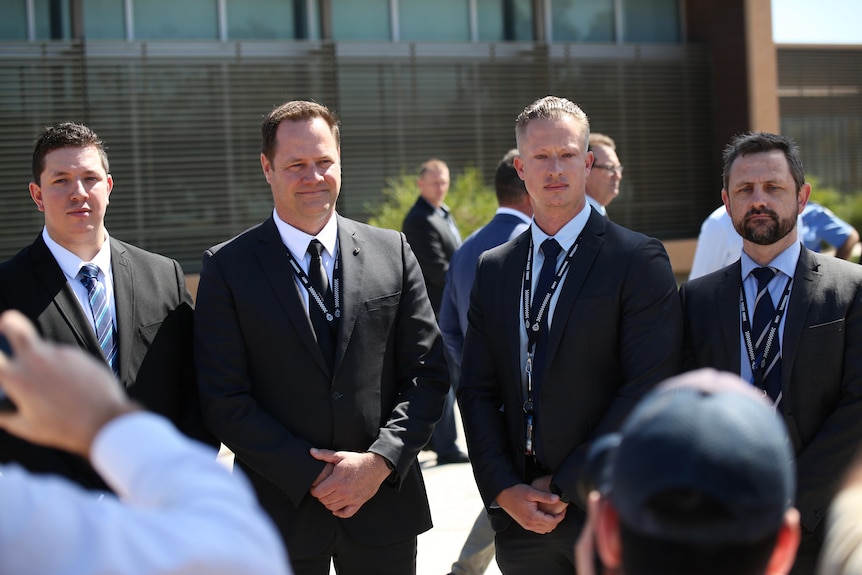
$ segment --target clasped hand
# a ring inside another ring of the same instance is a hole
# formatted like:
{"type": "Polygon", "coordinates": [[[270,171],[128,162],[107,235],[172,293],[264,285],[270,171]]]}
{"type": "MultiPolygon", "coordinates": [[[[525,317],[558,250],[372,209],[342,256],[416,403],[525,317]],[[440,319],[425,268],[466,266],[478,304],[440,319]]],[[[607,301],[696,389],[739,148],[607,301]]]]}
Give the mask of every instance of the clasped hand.
{"type": "Polygon", "coordinates": [[[372,453],[363,453],[312,448],[310,452],[313,457],[327,464],[312,484],[310,494],[317,499],[335,516],[341,518],[350,518],[369,500],[374,496],[390,471],[382,456],[372,453]]]}

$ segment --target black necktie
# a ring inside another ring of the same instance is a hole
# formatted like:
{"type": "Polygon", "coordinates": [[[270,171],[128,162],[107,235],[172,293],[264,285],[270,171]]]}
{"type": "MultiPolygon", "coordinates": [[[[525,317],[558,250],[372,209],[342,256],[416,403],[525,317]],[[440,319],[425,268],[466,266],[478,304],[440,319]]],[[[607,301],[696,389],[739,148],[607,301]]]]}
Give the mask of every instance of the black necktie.
{"type": "MultiPolygon", "coordinates": [[[[314,297],[309,292],[309,315],[320,347],[328,366],[332,369],[335,355],[335,341],[334,322],[329,322],[314,297]]],[[[326,273],[322,263],[321,255],[323,250],[322,244],[316,239],[311,239],[307,250],[311,257],[308,274],[311,285],[323,298],[328,310],[332,313],[334,305],[329,304],[332,300],[326,273]]]]}
{"type": "MultiPolygon", "coordinates": [[[[544,260],[531,303],[533,309],[540,305],[550,288],[556,273],[556,261],[561,249],[560,245],[554,238],[548,238],[542,243],[540,248],[544,255],[544,260]]],[[[533,373],[533,397],[538,399],[543,376],[548,340],[549,325],[548,318],[550,311],[550,300],[548,306],[543,315],[540,324],[539,336],[537,340],[534,352],[533,373]]],[[[538,406],[538,401],[534,401],[534,405],[538,406]]]]}
{"type": "Polygon", "coordinates": [[[754,339],[755,363],[753,370],[754,381],[760,384],[772,400],[776,401],[781,391],[781,357],[779,341],[777,330],[771,343],[768,357],[764,357],[770,328],[776,314],[773,302],[768,290],[768,284],[775,276],[774,269],[761,267],[753,269],[751,273],[757,280],[758,284],[752,328],[752,335],[754,339]]]}

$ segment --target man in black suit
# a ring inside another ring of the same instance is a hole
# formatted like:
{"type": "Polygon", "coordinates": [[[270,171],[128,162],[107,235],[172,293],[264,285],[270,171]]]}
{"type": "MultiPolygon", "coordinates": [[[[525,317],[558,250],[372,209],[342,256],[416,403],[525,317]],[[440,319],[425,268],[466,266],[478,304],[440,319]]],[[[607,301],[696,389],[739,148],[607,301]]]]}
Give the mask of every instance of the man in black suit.
{"type": "Polygon", "coordinates": [[[585,199],[585,181],[594,160],[587,148],[590,123],[581,109],[566,99],[549,96],[532,103],[518,116],[515,132],[520,156],[514,162],[533,202],[534,219],[530,229],[517,238],[481,255],[471,296],[458,397],[475,476],[496,533],[497,560],[503,574],[571,574],[574,569],[573,546],[585,519],[582,501],[573,503],[588,447],[595,438],[617,428],[638,399],[659,382],[679,371],[683,323],[670,262],[660,242],[612,223],[590,208],[585,199]]]}
{"type": "Polygon", "coordinates": [[[736,137],[725,150],[722,199],[737,232],[744,238],[741,259],[725,268],[684,284],[680,289],[686,329],[684,360],[687,368],[711,367],[736,373],[768,394],[785,420],[797,459],[797,503],[803,527],[802,540],[793,573],[813,573],[822,537],[822,520],[838,483],[862,436],[862,268],[846,261],[817,254],[802,246],[797,235],[797,217],[804,209],[810,193],[797,146],[789,138],[767,133],[751,133],[736,137]]]}
{"type": "MultiPolygon", "coordinates": [[[[18,309],[30,318],[45,339],[79,346],[109,364],[129,396],[151,410],[165,415],[189,436],[217,445],[203,425],[194,377],[192,338],[192,301],[178,262],[143,250],[109,236],[103,222],[113,185],[106,155],[99,137],[87,126],[68,122],[49,126],[39,135],[33,154],[33,179],[28,188],[38,210],[44,213],[45,226],[34,242],[0,267],[0,310],[18,309]],[[91,280],[81,275],[90,268],[95,277],[91,280]]],[[[40,447],[0,433],[0,462],[18,462],[32,471],[64,475],[86,488],[108,490],[107,486],[84,459],[66,452],[40,447]]]]}
{"type": "Polygon", "coordinates": [[[312,102],[292,101],[275,108],[263,122],[261,164],[276,206],[270,219],[204,254],[196,316],[196,362],[206,421],[217,437],[236,453],[236,464],[248,475],[264,508],[271,514],[284,539],[297,575],[327,575],[333,559],[339,574],[404,574],[416,572],[416,536],[431,527],[430,512],[417,457],[439,417],[449,382],[441,339],[418,265],[402,233],[378,229],[341,217],[335,211],[341,180],[338,118],[328,108],[312,102]]]}
{"type": "MultiPolygon", "coordinates": [[[[446,276],[452,256],[461,243],[461,237],[450,211],[444,203],[450,184],[450,173],[447,165],[439,159],[430,159],[422,164],[417,184],[420,194],[403,221],[402,229],[419,263],[435,315],[439,317],[446,276]]],[[[442,415],[435,428],[428,446],[437,454],[437,464],[466,463],[469,459],[456,444],[457,435],[454,411],[455,398],[454,390],[449,390],[442,415]]],[[[454,359],[448,358],[451,364],[454,359]]]]}

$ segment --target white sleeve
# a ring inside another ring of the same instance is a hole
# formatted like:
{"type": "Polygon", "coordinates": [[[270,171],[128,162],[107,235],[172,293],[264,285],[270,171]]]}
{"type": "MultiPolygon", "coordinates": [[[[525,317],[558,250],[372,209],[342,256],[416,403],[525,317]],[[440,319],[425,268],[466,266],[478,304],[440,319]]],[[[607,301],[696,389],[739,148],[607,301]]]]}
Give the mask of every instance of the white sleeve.
{"type": "Polygon", "coordinates": [[[0,572],[18,575],[80,575],[87,574],[140,575],[160,573],[197,575],[246,574],[290,574],[290,567],[281,540],[267,515],[261,510],[246,479],[240,474],[232,475],[216,462],[213,451],[180,435],[167,420],[150,413],[138,412],[119,417],[101,429],[92,447],[93,465],[123,500],[108,496],[102,499],[62,479],[34,476],[16,467],[3,467],[0,483],[0,572]]]}
{"type": "Polygon", "coordinates": [[[740,257],[742,249],[742,239],[734,229],[731,221],[722,207],[722,214],[716,218],[716,211],[703,222],[698,239],[690,273],[688,279],[691,280],[720,269],[732,263],[740,257]]]}

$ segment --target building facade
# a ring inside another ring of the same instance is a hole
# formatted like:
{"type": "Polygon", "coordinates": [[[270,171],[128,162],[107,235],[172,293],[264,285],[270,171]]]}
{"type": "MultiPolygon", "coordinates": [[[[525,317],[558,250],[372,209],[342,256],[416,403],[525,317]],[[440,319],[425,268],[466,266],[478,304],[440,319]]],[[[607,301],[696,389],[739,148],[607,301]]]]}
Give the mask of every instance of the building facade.
{"type": "Polygon", "coordinates": [[[0,197],[6,207],[0,239],[0,259],[8,258],[39,233],[41,219],[27,193],[32,142],[43,125],[70,119],[90,124],[107,143],[115,185],[106,222],[114,236],[178,259],[189,273],[197,271],[202,250],[260,221],[271,209],[271,197],[259,165],[259,122],[268,110],[287,99],[310,98],[337,109],[342,121],[343,189],[338,211],[363,220],[371,203],[380,200],[387,178],[414,171],[422,160],[434,156],[448,161],[455,175],[466,166],[478,166],[490,177],[501,155],[514,145],[514,118],[528,102],[551,93],[578,102],[590,117],[593,130],[613,135],[626,169],[620,198],[612,205],[613,220],[664,240],[696,236],[701,219],[719,203],[721,148],[732,134],[749,129],[778,129],[778,102],[769,0],[295,0],[2,0],[4,17],[0,23],[0,197]]]}

